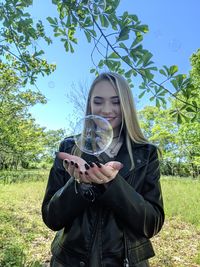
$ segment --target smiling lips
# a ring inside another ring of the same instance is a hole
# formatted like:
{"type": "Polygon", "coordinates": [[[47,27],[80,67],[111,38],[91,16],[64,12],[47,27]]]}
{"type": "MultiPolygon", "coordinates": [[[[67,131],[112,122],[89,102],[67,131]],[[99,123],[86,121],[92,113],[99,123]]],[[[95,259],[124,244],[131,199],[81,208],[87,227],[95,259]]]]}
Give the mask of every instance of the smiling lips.
{"type": "Polygon", "coordinates": [[[103,117],[107,120],[110,121],[115,119],[117,117],[103,117]]]}

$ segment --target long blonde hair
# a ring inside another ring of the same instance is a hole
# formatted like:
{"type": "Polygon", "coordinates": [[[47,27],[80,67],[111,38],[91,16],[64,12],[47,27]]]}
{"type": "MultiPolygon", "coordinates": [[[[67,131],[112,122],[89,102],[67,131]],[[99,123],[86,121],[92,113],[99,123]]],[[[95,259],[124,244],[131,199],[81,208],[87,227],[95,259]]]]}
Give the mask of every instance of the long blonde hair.
{"type": "MultiPolygon", "coordinates": [[[[104,80],[110,81],[116,91],[120,101],[121,110],[122,114],[122,122],[120,134],[122,130],[125,135],[125,139],[128,151],[131,161],[131,169],[135,168],[134,167],[134,163],[132,153],[132,149],[131,142],[138,143],[148,143],[148,140],[144,136],[141,130],[139,123],[135,106],[133,99],[132,93],[129,86],[127,81],[120,75],[116,73],[109,72],[105,72],[96,77],[92,84],[90,88],[86,106],[86,110],[85,115],[91,115],[91,97],[94,88],[96,84],[104,80]]],[[[80,151],[74,148],[74,154],[80,155],[80,151]]]]}

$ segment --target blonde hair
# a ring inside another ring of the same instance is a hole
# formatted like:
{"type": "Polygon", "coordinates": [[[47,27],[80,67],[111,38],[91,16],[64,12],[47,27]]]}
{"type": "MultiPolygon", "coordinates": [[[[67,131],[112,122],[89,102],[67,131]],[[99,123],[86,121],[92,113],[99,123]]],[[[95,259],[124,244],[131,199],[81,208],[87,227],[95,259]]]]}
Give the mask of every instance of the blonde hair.
{"type": "MultiPolygon", "coordinates": [[[[121,108],[122,116],[122,123],[120,133],[123,131],[125,135],[125,139],[128,151],[131,161],[131,169],[135,168],[134,167],[134,163],[132,153],[132,149],[131,142],[138,143],[148,143],[148,140],[144,136],[141,130],[139,123],[135,106],[133,99],[132,93],[129,86],[127,81],[120,75],[116,73],[106,72],[99,75],[93,82],[90,88],[86,106],[86,110],[85,115],[91,115],[91,98],[95,85],[100,82],[104,80],[110,81],[116,91],[119,98],[121,108]]],[[[79,151],[79,154],[76,148],[73,153],[81,155],[79,151]]]]}

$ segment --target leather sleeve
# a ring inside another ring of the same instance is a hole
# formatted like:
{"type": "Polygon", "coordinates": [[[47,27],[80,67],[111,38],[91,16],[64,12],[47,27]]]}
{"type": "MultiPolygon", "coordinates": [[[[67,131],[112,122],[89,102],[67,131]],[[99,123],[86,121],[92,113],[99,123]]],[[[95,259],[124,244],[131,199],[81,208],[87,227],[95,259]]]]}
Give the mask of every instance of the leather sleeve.
{"type": "MultiPolygon", "coordinates": [[[[56,157],[53,166],[50,171],[49,177],[45,194],[42,205],[42,217],[45,224],[52,230],[57,231],[63,228],[63,227],[70,228],[72,223],[74,219],[82,213],[84,209],[86,209],[90,202],[82,197],[75,189],[75,183],[74,178],[70,177],[70,176],[65,170],[62,163],[62,160],[56,157]]],[[[70,153],[73,146],[73,144],[69,141],[66,140],[61,143],[59,150],[61,152],[65,152],[70,153]]]]}
{"type": "MultiPolygon", "coordinates": [[[[147,164],[142,172],[144,172],[143,177],[143,183],[142,192],[138,193],[125,179],[118,174],[116,178],[112,181],[110,185],[103,195],[100,197],[99,201],[108,207],[113,210],[116,215],[123,223],[127,228],[135,234],[141,235],[150,238],[159,232],[164,222],[164,215],[162,194],[160,184],[160,177],[159,162],[157,153],[157,149],[152,145],[149,154],[149,159],[147,164]]],[[[137,172],[136,171],[134,179],[138,179],[137,178],[137,172]]],[[[138,176],[142,177],[141,176],[141,172],[138,176]]]]}

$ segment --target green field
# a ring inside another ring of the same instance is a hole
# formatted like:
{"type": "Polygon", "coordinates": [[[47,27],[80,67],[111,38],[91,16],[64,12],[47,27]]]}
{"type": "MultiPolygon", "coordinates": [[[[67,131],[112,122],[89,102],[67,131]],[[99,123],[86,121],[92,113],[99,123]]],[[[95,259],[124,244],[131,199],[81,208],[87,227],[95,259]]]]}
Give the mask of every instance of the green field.
{"type": "MultiPolygon", "coordinates": [[[[6,183],[13,180],[1,179],[0,188],[0,267],[40,267],[48,266],[50,255],[50,244],[55,233],[49,230],[43,223],[41,217],[41,204],[46,184],[47,172],[42,173],[43,180],[39,174],[35,172],[23,179],[23,181],[18,183],[6,183]]],[[[151,267],[165,266],[194,267],[200,266],[200,181],[196,180],[167,177],[161,178],[165,206],[166,218],[165,224],[161,232],[155,237],[152,240],[155,249],[156,255],[151,261],[151,267]]]]}

